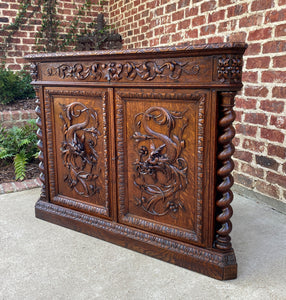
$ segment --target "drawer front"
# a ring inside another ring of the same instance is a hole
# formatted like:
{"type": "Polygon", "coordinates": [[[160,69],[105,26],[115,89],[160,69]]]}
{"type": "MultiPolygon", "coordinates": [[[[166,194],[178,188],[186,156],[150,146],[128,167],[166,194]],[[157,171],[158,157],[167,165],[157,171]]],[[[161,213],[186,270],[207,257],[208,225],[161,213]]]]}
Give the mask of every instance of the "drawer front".
{"type": "Polygon", "coordinates": [[[115,110],[116,118],[118,170],[118,201],[119,221],[125,224],[156,233],[189,242],[206,245],[208,243],[207,232],[211,229],[213,220],[209,213],[213,209],[214,183],[213,166],[210,161],[215,150],[214,143],[215,126],[211,126],[215,119],[215,113],[211,115],[211,109],[207,109],[212,95],[204,90],[141,90],[129,89],[128,92],[121,90],[116,90],[115,95],[116,106],[115,110]]]}
{"type": "Polygon", "coordinates": [[[95,215],[101,215],[106,217],[110,217],[110,209],[109,164],[108,139],[108,96],[107,92],[99,89],[94,90],[88,89],[74,89],[46,88],[44,94],[44,105],[46,120],[47,148],[50,195],[51,202],[80,211],[95,215]]]}

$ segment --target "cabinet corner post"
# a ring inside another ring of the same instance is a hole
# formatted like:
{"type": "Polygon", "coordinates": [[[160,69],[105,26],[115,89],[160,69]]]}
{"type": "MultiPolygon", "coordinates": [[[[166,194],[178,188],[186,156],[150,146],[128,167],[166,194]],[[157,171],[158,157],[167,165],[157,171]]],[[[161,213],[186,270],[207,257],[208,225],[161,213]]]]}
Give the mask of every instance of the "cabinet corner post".
{"type": "Polygon", "coordinates": [[[40,151],[39,154],[39,159],[40,163],[39,164],[39,168],[41,172],[39,177],[41,182],[42,182],[42,186],[41,190],[40,199],[46,201],[46,185],[45,180],[46,182],[45,170],[45,166],[43,138],[43,133],[42,114],[42,110],[40,104],[40,91],[41,89],[39,85],[34,85],[34,89],[36,94],[36,102],[37,106],[35,110],[36,113],[38,117],[36,121],[37,127],[38,125],[37,136],[39,140],[37,145],[40,151]]]}
{"type": "Polygon", "coordinates": [[[231,173],[234,168],[234,164],[232,158],[231,158],[234,152],[234,147],[232,140],[235,135],[235,130],[232,124],[235,119],[235,112],[233,111],[234,103],[234,98],[237,92],[219,92],[219,109],[218,132],[217,177],[217,184],[216,191],[217,189],[216,206],[216,231],[214,247],[221,250],[229,250],[232,248],[231,239],[229,235],[232,229],[232,224],[230,220],[233,213],[231,205],[230,205],[233,199],[233,194],[230,188],[232,187],[234,181],[231,173]]]}

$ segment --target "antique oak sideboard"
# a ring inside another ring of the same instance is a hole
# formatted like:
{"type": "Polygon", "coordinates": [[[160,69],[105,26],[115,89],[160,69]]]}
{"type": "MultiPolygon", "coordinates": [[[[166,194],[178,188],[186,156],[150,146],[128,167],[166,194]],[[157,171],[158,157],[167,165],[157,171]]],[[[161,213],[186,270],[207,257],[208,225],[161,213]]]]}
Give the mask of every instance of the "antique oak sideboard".
{"type": "Polygon", "coordinates": [[[232,156],[234,149],[232,142],[235,133],[232,123],[236,117],[233,111],[235,93],[241,89],[242,56],[247,45],[239,43],[196,45],[160,48],[27,55],[26,59],[31,62],[31,73],[39,104],[36,110],[38,115],[41,180],[43,184],[40,198],[35,207],[38,218],[81,232],[221,280],[232,279],[237,276],[237,265],[230,239],[232,209],[230,204],[233,197],[231,190],[233,179],[230,174],[233,168],[232,156]]]}

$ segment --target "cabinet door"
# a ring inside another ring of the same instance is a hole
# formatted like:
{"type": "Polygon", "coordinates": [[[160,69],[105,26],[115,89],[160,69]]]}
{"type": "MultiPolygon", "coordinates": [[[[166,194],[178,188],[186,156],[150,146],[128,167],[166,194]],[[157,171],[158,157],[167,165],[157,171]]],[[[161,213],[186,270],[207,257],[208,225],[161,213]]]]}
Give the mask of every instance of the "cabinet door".
{"type": "Polygon", "coordinates": [[[109,196],[110,192],[109,179],[109,171],[108,130],[109,119],[108,112],[108,92],[98,89],[65,88],[46,88],[45,93],[44,106],[46,119],[48,171],[50,201],[57,204],[94,215],[101,215],[106,217],[110,217],[110,203],[109,196]]]}
{"type": "Polygon", "coordinates": [[[200,245],[210,245],[213,220],[209,211],[213,209],[214,193],[214,166],[210,161],[214,161],[215,147],[215,101],[211,101],[211,92],[204,90],[165,90],[129,89],[128,91],[116,90],[115,95],[116,108],[115,108],[117,139],[118,181],[118,212],[119,222],[151,232],[200,245]]]}

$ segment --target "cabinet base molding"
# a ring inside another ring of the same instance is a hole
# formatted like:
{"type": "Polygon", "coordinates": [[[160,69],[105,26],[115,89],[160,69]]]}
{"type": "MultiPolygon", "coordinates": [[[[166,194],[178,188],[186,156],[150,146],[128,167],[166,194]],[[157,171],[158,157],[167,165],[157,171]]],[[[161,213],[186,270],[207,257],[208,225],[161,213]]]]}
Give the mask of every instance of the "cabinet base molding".
{"type": "Polygon", "coordinates": [[[220,280],[228,280],[237,278],[237,265],[235,255],[233,249],[223,252],[212,249],[207,249],[168,238],[111,221],[86,214],[47,202],[40,199],[35,206],[36,217],[43,220],[86,234],[141,253],[188,269],[211,277],[220,280]]]}

